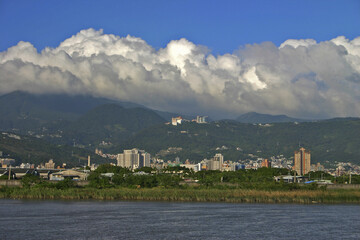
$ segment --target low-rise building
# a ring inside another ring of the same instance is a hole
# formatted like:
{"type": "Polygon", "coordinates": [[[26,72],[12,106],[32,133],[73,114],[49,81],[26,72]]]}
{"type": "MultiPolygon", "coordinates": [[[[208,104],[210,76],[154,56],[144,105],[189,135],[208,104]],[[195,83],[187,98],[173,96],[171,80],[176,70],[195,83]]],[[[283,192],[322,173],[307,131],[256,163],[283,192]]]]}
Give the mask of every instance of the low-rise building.
{"type": "Polygon", "coordinates": [[[55,162],[54,164],[53,159],[50,159],[49,162],[45,163],[45,166],[43,166],[47,169],[55,169],[55,162]]]}
{"type": "Polygon", "coordinates": [[[66,178],[70,178],[74,180],[86,180],[88,175],[88,173],[83,171],[78,171],[73,169],[69,169],[67,170],[51,173],[49,176],[49,180],[58,181],[64,180],[66,178]]]}

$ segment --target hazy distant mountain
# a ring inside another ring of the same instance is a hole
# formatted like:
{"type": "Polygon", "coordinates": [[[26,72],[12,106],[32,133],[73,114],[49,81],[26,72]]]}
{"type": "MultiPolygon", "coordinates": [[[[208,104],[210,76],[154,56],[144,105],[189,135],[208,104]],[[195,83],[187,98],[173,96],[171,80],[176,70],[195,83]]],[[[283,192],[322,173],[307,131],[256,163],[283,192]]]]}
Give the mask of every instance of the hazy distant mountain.
{"type": "Polygon", "coordinates": [[[141,108],[124,108],[115,104],[105,104],[92,109],[75,121],[69,124],[63,131],[63,139],[70,141],[74,141],[85,145],[90,144],[99,144],[101,141],[118,143],[126,139],[142,129],[155,125],[164,123],[166,121],[152,110],[141,108]]]}
{"type": "Polygon", "coordinates": [[[26,130],[33,130],[38,129],[47,125],[50,123],[60,123],[58,122],[74,119],[80,114],[75,111],[71,111],[67,110],[65,111],[58,106],[50,106],[54,104],[52,100],[45,97],[45,99],[39,98],[38,96],[22,92],[15,92],[1,96],[0,97],[0,129],[5,130],[17,129],[25,131],[26,130]]]}
{"type": "MultiPolygon", "coordinates": [[[[40,137],[54,143],[61,144],[71,144],[75,143],[85,146],[93,147],[103,141],[119,143],[139,131],[150,126],[170,121],[172,117],[181,115],[178,114],[148,109],[144,106],[135,103],[98,98],[90,96],[80,95],[75,96],[64,94],[46,94],[38,95],[19,91],[0,96],[0,130],[13,132],[40,137]]],[[[193,119],[192,117],[182,115],[184,118],[193,119]]]]}
{"type": "Polygon", "coordinates": [[[38,95],[20,91],[16,91],[11,93],[0,96],[0,106],[3,106],[6,101],[8,109],[12,109],[16,110],[20,108],[27,111],[32,109],[28,107],[34,107],[48,110],[56,112],[68,113],[72,113],[78,115],[85,113],[91,109],[97,106],[105,104],[114,103],[118,104],[125,108],[144,107],[144,106],[134,103],[124,101],[120,101],[112,100],[104,98],[98,98],[87,95],[78,95],[56,94],[44,94],[38,95]]]}
{"type": "Polygon", "coordinates": [[[312,121],[310,120],[301,119],[293,118],[289,117],[285,115],[278,115],[262,114],[254,112],[248,112],[248,113],[241,115],[237,118],[236,117],[236,121],[243,123],[262,123],[260,124],[271,123],[290,122],[299,122],[312,121]]]}
{"type": "MultiPolygon", "coordinates": [[[[0,130],[10,130],[17,129],[21,132],[25,133],[30,130],[35,131],[44,128],[56,130],[57,128],[61,128],[69,122],[75,121],[88,111],[98,106],[106,104],[115,104],[127,108],[139,108],[148,109],[146,107],[136,103],[99,98],[85,95],[49,94],[38,95],[19,91],[17,91],[0,96],[0,130]]],[[[171,117],[178,116],[179,114],[153,110],[165,120],[170,121],[171,117]]]]}
{"type": "Polygon", "coordinates": [[[97,98],[89,96],[84,96],[80,95],[76,96],[72,96],[64,94],[38,95],[18,91],[0,96],[0,129],[5,130],[18,129],[23,131],[30,130],[35,130],[44,127],[48,128],[54,125],[58,125],[65,121],[73,121],[91,109],[97,106],[110,103],[115,103],[125,107],[139,107],[142,105],[126,102],[115,101],[102,98],[97,98]]]}

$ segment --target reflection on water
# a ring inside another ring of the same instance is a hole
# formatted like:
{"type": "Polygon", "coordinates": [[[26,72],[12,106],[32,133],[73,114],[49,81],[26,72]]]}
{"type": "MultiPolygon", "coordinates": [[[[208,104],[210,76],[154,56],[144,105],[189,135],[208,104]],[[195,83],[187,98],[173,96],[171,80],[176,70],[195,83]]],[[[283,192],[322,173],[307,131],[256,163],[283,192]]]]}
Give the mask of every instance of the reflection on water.
{"type": "Polygon", "coordinates": [[[0,200],[0,239],[308,239],[360,239],[360,206],[354,205],[301,205],[279,204],[234,204],[212,203],[180,203],[158,202],[110,202],[88,201],[38,201],[0,200]]]}

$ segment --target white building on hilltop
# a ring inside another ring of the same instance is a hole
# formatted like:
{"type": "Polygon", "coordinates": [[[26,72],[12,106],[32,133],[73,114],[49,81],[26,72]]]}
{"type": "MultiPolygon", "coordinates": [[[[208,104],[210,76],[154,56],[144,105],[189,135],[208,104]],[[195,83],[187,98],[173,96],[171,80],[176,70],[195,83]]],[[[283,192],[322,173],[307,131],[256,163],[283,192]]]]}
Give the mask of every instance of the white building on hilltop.
{"type": "Polygon", "coordinates": [[[172,125],[177,126],[178,124],[182,124],[183,120],[184,119],[180,116],[176,117],[173,117],[172,119],[172,123],[171,121],[172,125]]]}
{"type": "Polygon", "coordinates": [[[200,124],[203,123],[207,123],[206,120],[207,116],[197,116],[196,121],[196,123],[200,124]]]}

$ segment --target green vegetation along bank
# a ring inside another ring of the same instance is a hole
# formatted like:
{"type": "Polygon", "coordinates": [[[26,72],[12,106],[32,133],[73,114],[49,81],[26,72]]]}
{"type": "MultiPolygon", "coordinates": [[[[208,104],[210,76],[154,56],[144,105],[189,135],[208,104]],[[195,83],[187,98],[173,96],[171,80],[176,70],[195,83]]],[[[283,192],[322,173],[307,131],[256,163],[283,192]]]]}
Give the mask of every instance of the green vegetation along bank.
{"type": "MultiPolygon", "coordinates": [[[[279,169],[263,168],[256,170],[244,170],[233,172],[207,171],[196,172],[180,167],[170,167],[159,172],[154,169],[146,167],[137,172],[133,172],[128,169],[105,164],[100,166],[88,176],[88,185],[80,186],[69,177],[62,181],[49,181],[41,179],[37,176],[27,174],[21,180],[21,187],[8,187],[4,186],[0,188],[0,198],[25,199],[54,199],[81,200],[85,199],[104,200],[131,200],[154,201],[184,201],[207,202],[262,203],[299,203],[303,204],[318,203],[345,203],[360,204],[360,189],[328,189],[324,186],[320,186],[315,183],[305,184],[278,182],[274,181],[274,177],[287,173],[287,169],[279,169]]],[[[319,174],[325,178],[331,177],[323,174],[319,174]]],[[[340,179],[333,179],[333,181],[340,181],[340,179]]],[[[316,173],[312,173],[315,178],[316,173]]]]}
{"type": "Polygon", "coordinates": [[[50,199],[73,200],[86,200],[90,199],[97,200],[131,200],[154,201],[181,201],[204,202],[221,202],[244,203],[298,203],[302,204],[321,203],[333,204],[342,203],[360,204],[360,190],[313,190],[273,191],[267,190],[231,189],[201,188],[189,188],[185,189],[175,188],[150,188],[134,189],[121,187],[117,188],[100,189],[92,188],[69,188],[65,189],[51,188],[15,188],[2,187],[0,190],[0,198],[23,199],[50,199]]]}

